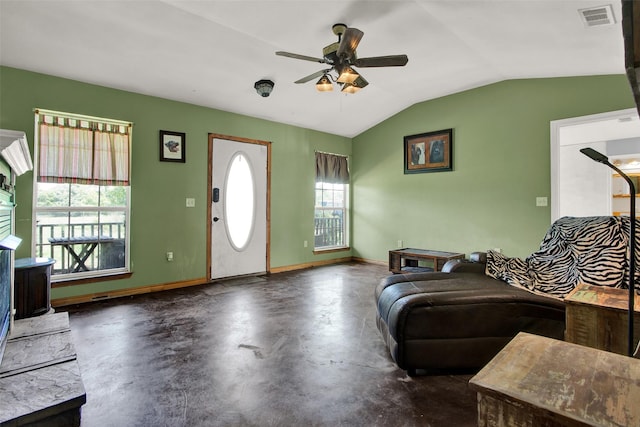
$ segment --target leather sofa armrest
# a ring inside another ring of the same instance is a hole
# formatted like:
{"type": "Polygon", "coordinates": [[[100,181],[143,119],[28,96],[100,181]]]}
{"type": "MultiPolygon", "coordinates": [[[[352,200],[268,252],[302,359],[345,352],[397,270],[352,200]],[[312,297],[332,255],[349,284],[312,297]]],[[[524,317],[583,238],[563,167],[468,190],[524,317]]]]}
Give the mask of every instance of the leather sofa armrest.
{"type": "Polygon", "coordinates": [[[450,260],[442,267],[442,272],[458,272],[473,273],[484,274],[486,265],[486,252],[472,252],[468,260],[462,260],[458,259],[454,260],[450,260]]]}

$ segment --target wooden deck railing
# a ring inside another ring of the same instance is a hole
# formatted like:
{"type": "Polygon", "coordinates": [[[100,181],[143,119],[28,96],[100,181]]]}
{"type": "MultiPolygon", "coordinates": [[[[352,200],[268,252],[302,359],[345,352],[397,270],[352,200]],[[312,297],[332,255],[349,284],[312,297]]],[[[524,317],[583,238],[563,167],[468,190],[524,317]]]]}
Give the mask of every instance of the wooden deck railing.
{"type": "Polygon", "coordinates": [[[63,246],[50,244],[49,239],[71,238],[90,236],[105,236],[120,241],[118,247],[113,247],[113,241],[107,242],[91,254],[84,263],[91,270],[114,268],[114,257],[124,260],[125,223],[94,223],[90,224],[55,224],[37,225],[36,250],[35,256],[56,259],[52,274],[68,273],[71,264],[67,250],[63,246]],[[113,254],[114,250],[120,254],[113,254]]]}
{"type": "Polygon", "coordinates": [[[315,247],[321,247],[340,246],[345,245],[343,233],[343,220],[339,217],[333,217],[331,218],[315,218],[315,247]]]}
{"type": "MultiPolygon", "coordinates": [[[[49,239],[54,238],[94,236],[106,236],[118,240],[125,240],[125,225],[121,223],[105,223],[95,224],[75,224],[70,226],[66,224],[49,224],[37,226],[36,255],[34,256],[52,258],[58,261],[54,265],[53,274],[67,273],[70,265],[69,255],[63,246],[50,244],[49,239]]],[[[327,247],[344,245],[343,226],[342,218],[335,217],[333,218],[315,218],[315,247],[327,247]]],[[[95,270],[107,268],[113,268],[110,261],[105,259],[114,254],[104,254],[107,250],[101,247],[88,258],[85,264],[91,270],[95,270]],[[100,259],[102,255],[102,264],[100,259]]],[[[116,250],[121,252],[125,250],[122,243],[116,250]]]]}

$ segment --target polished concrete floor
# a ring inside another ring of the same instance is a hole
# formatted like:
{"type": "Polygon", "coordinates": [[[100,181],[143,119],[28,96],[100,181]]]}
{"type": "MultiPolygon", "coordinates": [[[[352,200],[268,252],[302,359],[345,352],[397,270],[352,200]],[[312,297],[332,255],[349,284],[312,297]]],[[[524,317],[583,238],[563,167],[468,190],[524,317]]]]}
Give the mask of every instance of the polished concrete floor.
{"type": "Polygon", "coordinates": [[[69,311],[73,336],[88,400],[82,410],[82,427],[139,426],[476,426],[476,394],[467,388],[471,373],[427,373],[411,379],[392,362],[375,325],[374,287],[387,273],[385,266],[350,263],[224,282],[183,289],[62,308],[56,311],[69,311]]]}

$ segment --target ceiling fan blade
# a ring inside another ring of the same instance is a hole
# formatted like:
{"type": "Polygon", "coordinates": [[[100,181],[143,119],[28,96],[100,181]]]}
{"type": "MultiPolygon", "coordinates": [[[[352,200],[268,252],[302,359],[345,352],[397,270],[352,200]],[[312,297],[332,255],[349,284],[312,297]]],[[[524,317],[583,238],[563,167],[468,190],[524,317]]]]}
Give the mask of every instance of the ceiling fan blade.
{"type": "Polygon", "coordinates": [[[337,51],[337,56],[340,58],[349,58],[353,57],[356,49],[358,45],[364,34],[363,32],[355,28],[347,28],[342,36],[341,42],[339,47],[337,51]]]}
{"type": "Polygon", "coordinates": [[[390,55],[388,56],[372,57],[362,58],[358,58],[351,62],[355,67],[376,67],[399,66],[403,66],[407,64],[408,60],[407,55],[390,55]]]}
{"type": "Polygon", "coordinates": [[[287,52],[282,51],[278,51],[274,53],[279,56],[289,57],[290,58],[304,60],[314,62],[323,63],[327,62],[323,58],[319,58],[303,55],[287,52]]]}
{"type": "Polygon", "coordinates": [[[325,70],[321,70],[317,72],[302,78],[294,82],[294,83],[298,84],[305,83],[320,77],[330,70],[331,69],[327,69],[325,70]]]}

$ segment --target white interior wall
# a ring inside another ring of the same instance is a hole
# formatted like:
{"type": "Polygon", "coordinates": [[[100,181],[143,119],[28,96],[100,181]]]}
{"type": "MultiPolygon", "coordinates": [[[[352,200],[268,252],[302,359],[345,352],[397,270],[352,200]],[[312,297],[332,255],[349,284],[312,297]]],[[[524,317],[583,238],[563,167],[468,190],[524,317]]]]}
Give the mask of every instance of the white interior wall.
{"type": "Polygon", "coordinates": [[[558,217],[569,216],[595,216],[610,215],[612,211],[610,186],[611,182],[611,169],[590,159],[579,151],[581,148],[590,147],[604,154],[606,147],[606,142],[595,142],[567,145],[561,145],[559,151],[561,167],[558,174],[560,195],[558,210],[558,217]]]}

